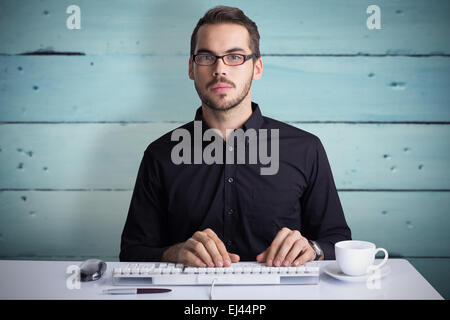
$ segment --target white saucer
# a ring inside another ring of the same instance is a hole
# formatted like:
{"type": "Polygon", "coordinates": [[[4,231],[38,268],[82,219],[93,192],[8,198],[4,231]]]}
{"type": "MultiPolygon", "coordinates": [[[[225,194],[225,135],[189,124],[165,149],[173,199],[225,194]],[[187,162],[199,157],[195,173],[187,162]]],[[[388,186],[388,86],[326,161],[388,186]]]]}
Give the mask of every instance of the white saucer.
{"type": "Polygon", "coordinates": [[[375,276],[381,278],[385,276],[390,273],[390,267],[386,265],[384,266],[379,270],[380,272],[378,275],[373,273],[371,274],[367,274],[359,276],[350,276],[343,273],[340,269],[336,261],[326,265],[324,268],[324,272],[330,276],[336,279],[344,281],[353,282],[366,282],[370,276],[374,277],[375,276]]]}

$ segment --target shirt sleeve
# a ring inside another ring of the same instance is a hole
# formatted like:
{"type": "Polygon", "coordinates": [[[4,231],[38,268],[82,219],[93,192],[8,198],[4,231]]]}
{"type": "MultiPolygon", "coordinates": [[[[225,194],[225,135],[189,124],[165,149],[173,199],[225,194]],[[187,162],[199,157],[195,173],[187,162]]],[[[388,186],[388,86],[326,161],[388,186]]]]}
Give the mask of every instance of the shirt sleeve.
{"type": "Polygon", "coordinates": [[[319,138],[315,137],[315,146],[310,158],[310,174],[307,187],[301,199],[302,209],[302,228],[301,232],[303,236],[310,240],[315,240],[323,250],[325,260],[335,260],[335,255],[334,244],[337,242],[351,239],[351,231],[346,222],[329,163],[325,150],[319,138]]]}
{"type": "Polygon", "coordinates": [[[159,177],[157,167],[157,163],[152,157],[148,148],[144,154],[139,169],[129,208],[127,219],[122,233],[121,242],[120,261],[161,261],[161,257],[163,253],[168,247],[165,237],[167,228],[167,208],[164,204],[165,198],[159,177]]]}

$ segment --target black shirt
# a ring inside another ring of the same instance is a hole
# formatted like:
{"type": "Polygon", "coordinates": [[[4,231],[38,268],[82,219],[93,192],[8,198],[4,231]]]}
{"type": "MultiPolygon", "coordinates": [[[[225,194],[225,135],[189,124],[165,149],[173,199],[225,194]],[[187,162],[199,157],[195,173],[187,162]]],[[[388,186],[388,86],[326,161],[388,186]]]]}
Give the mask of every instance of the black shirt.
{"type": "MultiPolygon", "coordinates": [[[[252,114],[241,128],[245,132],[253,128],[258,134],[266,129],[268,133],[268,148],[271,153],[271,129],[279,129],[279,155],[278,170],[277,174],[261,175],[261,168],[270,166],[265,162],[252,163],[248,157],[250,140],[246,139],[245,163],[238,163],[235,152],[233,164],[225,160],[226,153],[237,147],[238,139],[225,141],[220,138],[223,148],[223,162],[209,164],[196,162],[176,164],[172,161],[172,150],[182,140],[171,141],[172,130],[151,143],[145,151],[140,165],[122,237],[120,261],[160,261],[162,253],[170,246],[187,240],[197,231],[211,228],[225,244],[228,252],[239,254],[241,261],[252,261],[269,246],[280,229],[286,227],[300,231],[303,236],[310,240],[316,240],[323,250],[326,259],[335,259],[334,244],[339,241],[351,239],[351,232],[346,222],[324,147],[317,136],[282,122],[263,116],[257,104],[252,101],[252,114]]],[[[187,130],[191,135],[191,145],[194,146],[194,120],[178,128],[187,130]]],[[[202,117],[202,110],[199,106],[194,119],[201,122],[203,134],[209,127],[202,117]]],[[[203,149],[212,143],[204,139],[201,143],[203,149]]],[[[194,160],[194,150],[190,156],[194,160]]]]}

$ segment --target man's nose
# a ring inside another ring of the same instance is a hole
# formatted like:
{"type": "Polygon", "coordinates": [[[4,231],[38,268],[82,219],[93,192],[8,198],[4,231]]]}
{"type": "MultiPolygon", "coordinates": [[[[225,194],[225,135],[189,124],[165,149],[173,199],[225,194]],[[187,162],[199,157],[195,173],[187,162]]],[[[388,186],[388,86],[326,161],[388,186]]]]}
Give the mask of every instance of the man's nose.
{"type": "Polygon", "coordinates": [[[227,70],[226,70],[228,66],[223,62],[223,59],[219,58],[218,58],[213,66],[213,75],[216,76],[221,75],[225,75],[227,74],[227,70]]]}

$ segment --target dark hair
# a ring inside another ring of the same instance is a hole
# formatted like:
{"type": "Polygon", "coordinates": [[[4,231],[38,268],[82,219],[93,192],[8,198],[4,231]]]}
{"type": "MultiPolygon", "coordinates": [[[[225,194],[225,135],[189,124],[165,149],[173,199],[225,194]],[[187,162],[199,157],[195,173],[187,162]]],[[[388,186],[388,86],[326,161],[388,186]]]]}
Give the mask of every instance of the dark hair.
{"type": "Polygon", "coordinates": [[[200,27],[205,24],[233,23],[242,25],[247,29],[249,34],[250,40],[249,46],[252,52],[252,53],[256,55],[255,59],[260,57],[259,44],[260,36],[258,30],[257,25],[243,13],[243,11],[238,8],[226,6],[216,6],[206,12],[204,16],[199,20],[192,34],[191,39],[191,46],[190,51],[191,57],[194,53],[197,40],[197,34],[200,27]]]}

